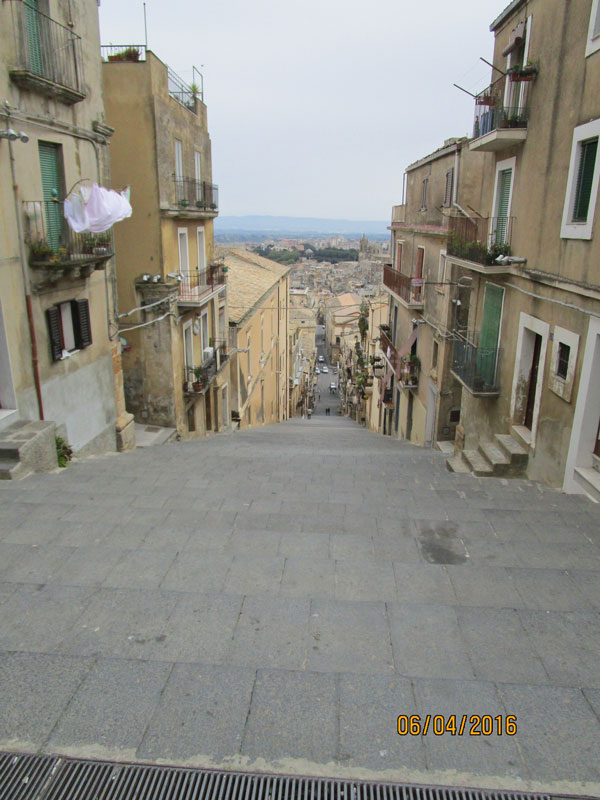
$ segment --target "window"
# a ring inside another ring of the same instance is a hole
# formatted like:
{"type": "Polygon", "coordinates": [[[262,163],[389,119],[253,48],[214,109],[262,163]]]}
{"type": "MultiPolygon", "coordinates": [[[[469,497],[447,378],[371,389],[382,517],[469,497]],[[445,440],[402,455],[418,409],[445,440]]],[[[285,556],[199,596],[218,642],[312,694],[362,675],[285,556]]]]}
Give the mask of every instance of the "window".
{"type": "Polygon", "coordinates": [[[207,311],[204,311],[201,316],[201,341],[202,355],[203,361],[205,357],[204,354],[205,349],[209,346],[210,341],[209,336],[208,313],[207,311]]]}
{"type": "Polygon", "coordinates": [[[189,379],[189,372],[194,368],[192,325],[192,321],[190,320],[184,324],[183,330],[184,348],[184,357],[186,372],[186,379],[189,379]]]}
{"type": "Polygon", "coordinates": [[[422,189],[421,210],[427,210],[427,200],[428,178],[425,178],[422,183],[422,189]]]}
{"type": "Polygon", "coordinates": [[[178,201],[185,199],[184,189],[183,172],[182,141],[175,139],[174,142],[175,170],[176,196],[178,201]]]}
{"type": "Polygon", "coordinates": [[[68,357],[70,353],[84,348],[92,344],[88,299],[64,302],[48,308],[46,312],[48,325],[51,356],[53,361],[58,361],[68,357]]]}
{"type": "Polygon", "coordinates": [[[581,143],[579,153],[579,161],[572,222],[587,222],[592,187],[595,164],[598,145],[598,138],[594,138],[581,143]]]}
{"type": "Polygon", "coordinates": [[[201,154],[199,151],[195,151],[195,169],[196,191],[196,201],[203,201],[202,190],[202,181],[201,158],[201,154]]]}
{"type": "Polygon", "coordinates": [[[402,254],[403,242],[396,242],[396,270],[400,273],[402,270],[402,254]]]}
{"type": "Polygon", "coordinates": [[[592,5],[586,50],[586,57],[599,50],[600,50],[600,0],[593,0],[592,5]]]}
{"type": "Polygon", "coordinates": [[[38,146],[45,225],[47,242],[55,253],[62,244],[64,228],[64,222],[61,206],[57,201],[64,196],[64,172],[62,162],[62,146],[53,143],[39,141],[38,146]]]}
{"type": "Polygon", "coordinates": [[[556,372],[557,376],[566,381],[567,376],[570,352],[570,347],[563,342],[559,342],[558,347],[558,362],[556,368],[556,372]]]}
{"type": "Polygon", "coordinates": [[[510,220],[514,174],[516,159],[512,158],[497,163],[494,193],[493,220],[490,230],[490,244],[508,244],[510,237],[510,220]]]}
{"type": "Polygon", "coordinates": [[[438,360],[439,347],[438,342],[433,341],[433,345],[432,358],[431,366],[432,370],[437,368],[438,360]]]}
{"type": "Polygon", "coordinates": [[[579,336],[571,331],[558,326],[554,326],[553,333],[552,355],[548,385],[551,390],[565,401],[570,402],[572,393],[579,342],[579,336]]]}
{"type": "Polygon", "coordinates": [[[189,274],[189,261],[188,248],[187,229],[178,229],[179,260],[179,271],[186,276],[189,274]]]}
{"type": "Polygon", "coordinates": [[[561,238],[591,239],[598,189],[599,177],[598,140],[600,136],[600,118],[578,127],[574,130],[561,230],[561,238]]]}
{"type": "Polygon", "coordinates": [[[206,261],[205,238],[205,232],[203,227],[197,227],[197,266],[198,270],[202,271],[206,269],[206,261]]]}
{"type": "Polygon", "coordinates": [[[449,208],[452,204],[453,178],[454,168],[450,168],[446,173],[446,181],[444,201],[444,207],[449,208]]]}
{"type": "Polygon", "coordinates": [[[446,251],[440,251],[440,256],[438,268],[438,285],[436,288],[440,291],[444,291],[445,275],[446,251]]]}

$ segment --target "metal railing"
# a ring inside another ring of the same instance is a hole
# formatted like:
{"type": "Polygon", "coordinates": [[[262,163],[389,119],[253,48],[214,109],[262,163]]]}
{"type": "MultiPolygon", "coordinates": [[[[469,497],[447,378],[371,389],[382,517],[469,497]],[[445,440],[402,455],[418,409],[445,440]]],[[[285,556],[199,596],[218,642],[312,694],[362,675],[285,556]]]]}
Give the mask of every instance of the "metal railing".
{"type": "Polygon", "coordinates": [[[510,255],[510,247],[514,218],[501,216],[493,217],[475,217],[455,216],[448,219],[448,229],[447,254],[483,265],[491,266],[500,255],[510,255]]]}
{"type": "Polygon", "coordinates": [[[29,259],[31,264],[41,266],[45,265],[54,266],[92,263],[109,258],[114,252],[112,229],[99,234],[87,233],[75,233],[70,227],[64,217],[64,202],[55,200],[27,201],[22,202],[24,219],[24,237],[29,250],[29,259]]]}
{"type": "Polygon", "coordinates": [[[495,395],[499,394],[498,371],[500,349],[496,347],[480,347],[455,331],[453,340],[451,371],[474,395],[495,395]]]}
{"type": "Polygon", "coordinates": [[[146,45],[136,44],[130,44],[114,45],[101,45],[101,57],[104,62],[144,62],[146,59],[146,45]]]}
{"type": "Polygon", "coordinates": [[[216,377],[218,373],[230,356],[229,346],[225,339],[211,339],[211,346],[213,350],[212,356],[208,359],[203,361],[202,365],[194,367],[190,366],[184,366],[183,375],[184,392],[190,394],[204,394],[216,377]],[[199,374],[197,377],[194,370],[198,370],[199,374]]]}
{"type": "Polygon", "coordinates": [[[83,75],[82,39],[69,28],[64,26],[23,0],[11,0],[11,11],[16,58],[14,67],[81,94],[85,95],[83,75]]]}
{"type": "Polygon", "coordinates": [[[178,297],[179,301],[196,302],[200,302],[204,296],[213,292],[216,286],[225,284],[226,280],[224,267],[220,265],[215,265],[203,270],[182,271],[178,273],[180,277],[178,297]]]}
{"type": "Polygon", "coordinates": [[[186,208],[217,212],[218,210],[218,186],[207,182],[187,177],[178,177],[173,174],[173,181],[175,189],[175,204],[186,208]]]}
{"type": "Polygon", "coordinates": [[[384,265],[383,283],[400,297],[409,305],[419,306],[423,304],[423,283],[422,279],[416,279],[399,272],[388,265],[384,265]]]}
{"type": "Polygon", "coordinates": [[[391,339],[385,331],[380,330],[380,347],[386,358],[390,364],[399,382],[406,388],[416,388],[418,385],[418,381],[420,369],[420,363],[409,354],[400,356],[396,348],[392,343],[391,339]]]}
{"type": "Polygon", "coordinates": [[[192,68],[194,79],[197,73],[200,83],[189,85],[180,78],[171,68],[167,66],[168,90],[170,96],[186,108],[194,113],[197,113],[196,100],[203,102],[203,85],[202,76],[194,67],[192,68]]]}
{"type": "Polygon", "coordinates": [[[475,107],[473,133],[473,138],[478,138],[498,129],[515,128],[527,128],[529,116],[529,109],[527,105],[528,91],[526,87],[508,90],[508,99],[505,95],[506,79],[503,75],[475,97],[475,107]],[[506,98],[509,102],[505,103],[506,98]]]}

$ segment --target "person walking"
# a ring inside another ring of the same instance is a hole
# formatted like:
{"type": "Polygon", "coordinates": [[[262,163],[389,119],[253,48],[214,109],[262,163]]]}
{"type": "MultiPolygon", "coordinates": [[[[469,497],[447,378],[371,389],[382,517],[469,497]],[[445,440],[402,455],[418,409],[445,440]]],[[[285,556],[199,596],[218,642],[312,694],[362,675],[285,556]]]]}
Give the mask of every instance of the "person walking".
{"type": "Polygon", "coordinates": [[[330,408],[328,407],[326,407],[325,412],[326,416],[330,416],[330,408]]]}

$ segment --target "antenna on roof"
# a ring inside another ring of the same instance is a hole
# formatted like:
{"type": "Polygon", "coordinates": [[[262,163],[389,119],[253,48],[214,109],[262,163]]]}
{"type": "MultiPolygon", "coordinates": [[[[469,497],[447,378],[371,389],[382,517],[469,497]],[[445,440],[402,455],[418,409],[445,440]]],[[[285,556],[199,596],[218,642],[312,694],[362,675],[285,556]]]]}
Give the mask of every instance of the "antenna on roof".
{"type": "Polygon", "coordinates": [[[147,27],[146,8],[146,4],[144,1],[143,3],[144,19],[145,39],[145,44],[146,50],[148,45],[147,27]]]}

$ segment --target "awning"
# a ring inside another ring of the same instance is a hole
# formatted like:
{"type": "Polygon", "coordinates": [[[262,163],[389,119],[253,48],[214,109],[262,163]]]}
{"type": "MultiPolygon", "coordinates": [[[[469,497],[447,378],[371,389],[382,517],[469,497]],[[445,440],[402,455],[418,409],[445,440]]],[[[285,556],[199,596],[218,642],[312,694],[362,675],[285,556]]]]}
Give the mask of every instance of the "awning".
{"type": "Polygon", "coordinates": [[[502,52],[502,56],[506,56],[522,45],[525,35],[525,28],[526,24],[523,20],[511,31],[509,43],[502,52]]]}

